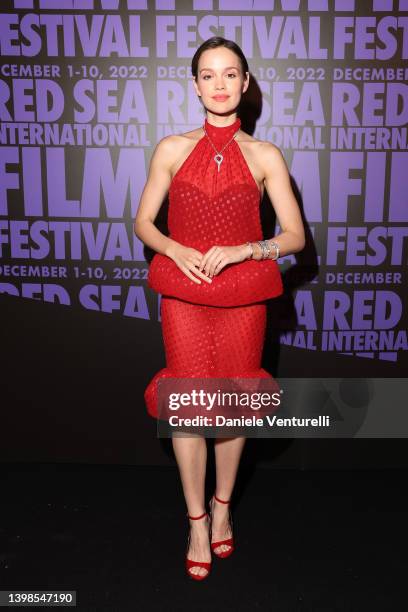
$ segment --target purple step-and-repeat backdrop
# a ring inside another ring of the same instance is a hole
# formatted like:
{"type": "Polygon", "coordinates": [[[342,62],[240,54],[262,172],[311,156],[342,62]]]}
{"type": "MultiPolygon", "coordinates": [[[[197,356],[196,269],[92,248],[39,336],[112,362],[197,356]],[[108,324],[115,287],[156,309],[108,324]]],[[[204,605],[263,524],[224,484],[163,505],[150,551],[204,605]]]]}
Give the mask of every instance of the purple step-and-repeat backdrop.
{"type": "MultiPolygon", "coordinates": [[[[308,374],[306,363],[312,354],[314,367],[336,357],[338,376],[367,368],[374,375],[401,376],[407,365],[407,316],[408,164],[407,141],[408,105],[408,0],[187,0],[4,0],[0,17],[0,293],[32,299],[81,312],[85,310],[144,321],[144,333],[135,336],[135,346],[148,345],[158,357],[153,369],[138,365],[137,383],[140,403],[145,385],[163,361],[160,328],[160,298],[146,286],[149,254],[133,232],[133,223],[154,146],[164,136],[202,126],[203,108],[192,87],[190,59],[202,41],[216,34],[237,41],[248,58],[253,81],[242,106],[243,127],[255,137],[277,144],[286,158],[307,229],[308,243],[302,254],[279,259],[288,291],[276,304],[281,364],[287,355],[308,374]]],[[[267,222],[264,235],[269,238],[280,230],[267,222]]],[[[266,214],[273,209],[267,197],[262,207],[266,214]]]]}

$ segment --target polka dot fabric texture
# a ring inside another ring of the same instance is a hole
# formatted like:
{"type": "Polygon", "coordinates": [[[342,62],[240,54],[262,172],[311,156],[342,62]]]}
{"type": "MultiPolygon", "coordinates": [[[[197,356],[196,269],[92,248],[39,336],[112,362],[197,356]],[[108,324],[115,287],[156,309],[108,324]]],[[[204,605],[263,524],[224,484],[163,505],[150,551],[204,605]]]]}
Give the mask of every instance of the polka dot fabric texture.
{"type": "MultiPolygon", "coordinates": [[[[250,260],[227,266],[208,283],[196,284],[187,277],[169,257],[156,253],[149,268],[148,285],[162,295],[161,304],[162,328],[166,359],[166,367],[157,372],[145,390],[145,400],[148,412],[152,417],[159,418],[157,381],[162,378],[206,378],[210,377],[272,378],[271,374],[260,367],[266,320],[266,307],[265,300],[282,294],[283,289],[279,266],[275,260],[258,261],[250,260]]],[[[170,237],[184,245],[195,248],[204,254],[213,245],[230,246],[263,239],[260,217],[260,191],[234,138],[222,153],[224,158],[219,171],[214,158],[215,152],[205,133],[176,173],[170,185],[168,223],[170,237]]],[[[204,127],[218,151],[230,140],[242,123],[238,117],[231,126],[217,127],[205,121],[204,127]]]]}
{"type": "Polygon", "coordinates": [[[273,378],[266,370],[260,367],[266,324],[266,303],[261,303],[229,308],[216,307],[192,304],[175,298],[163,296],[161,302],[161,311],[162,329],[166,360],[166,367],[158,371],[150,382],[145,392],[145,400],[148,412],[153,417],[158,418],[158,394],[157,381],[161,378],[233,378],[273,378]]]}
{"type": "MultiPolygon", "coordinates": [[[[212,245],[231,246],[263,239],[260,217],[260,192],[235,139],[223,151],[224,158],[219,171],[214,158],[215,152],[205,134],[199,141],[174,176],[169,191],[169,207],[168,218],[169,236],[181,244],[195,248],[204,254],[212,245]]],[[[187,277],[169,257],[157,253],[151,263],[148,275],[148,285],[160,294],[176,297],[197,304],[229,307],[259,302],[282,294],[283,290],[280,270],[276,261],[269,259],[261,261],[249,260],[228,265],[213,277],[211,285],[203,281],[199,285],[187,277]]],[[[238,117],[231,126],[217,127],[205,121],[205,129],[218,151],[227,143],[241,125],[238,117]]]]}

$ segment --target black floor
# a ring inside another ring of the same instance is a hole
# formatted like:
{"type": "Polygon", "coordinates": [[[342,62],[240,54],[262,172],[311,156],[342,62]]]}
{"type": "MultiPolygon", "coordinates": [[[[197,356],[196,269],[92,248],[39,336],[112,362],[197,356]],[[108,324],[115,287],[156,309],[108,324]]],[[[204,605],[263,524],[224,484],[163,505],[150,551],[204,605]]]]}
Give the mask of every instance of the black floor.
{"type": "Polygon", "coordinates": [[[260,610],[280,612],[361,612],[367,610],[407,611],[405,535],[407,528],[406,472],[402,471],[292,471],[242,467],[232,508],[237,549],[229,559],[214,559],[211,575],[200,583],[185,576],[184,561],[188,526],[177,468],[59,464],[1,464],[0,469],[2,485],[0,536],[0,590],[77,590],[77,610],[89,612],[104,610],[115,611],[260,610]]]}

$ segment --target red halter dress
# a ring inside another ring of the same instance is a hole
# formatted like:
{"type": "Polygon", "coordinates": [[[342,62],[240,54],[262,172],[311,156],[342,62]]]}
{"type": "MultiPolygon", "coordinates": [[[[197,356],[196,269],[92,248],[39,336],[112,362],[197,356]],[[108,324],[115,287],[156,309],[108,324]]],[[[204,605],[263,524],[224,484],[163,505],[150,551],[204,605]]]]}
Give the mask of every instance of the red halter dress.
{"type": "MultiPolygon", "coordinates": [[[[284,292],[279,267],[275,260],[248,260],[227,265],[213,277],[211,285],[204,281],[198,284],[189,279],[168,256],[157,253],[151,263],[148,276],[148,285],[162,296],[160,309],[166,360],[166,367],[158,371],[147,386],[144,396],[148,412],[153,418],[159,418],[157,406],[157,381],[161,378],[213,378],[230,377],[253,378],[272,378],[271,374],[260,367],[266,322],[266,300],[280,295],[284,292]]],[[[204,254],[214,245],[230,246],[263,239],[260,217],[260,192],[237,142],[234,138],[221,153],[224,157],[219,169],[214,159],[215,151],[205,133],[175,174],[170,185],[168,219],[169,237],[204,254]]],[[[218,151],[229,142],[242,123],[238,117],[233,124],[223,127],[212,125],[205,119],[204,126],[209,137],[218,151]]]]}

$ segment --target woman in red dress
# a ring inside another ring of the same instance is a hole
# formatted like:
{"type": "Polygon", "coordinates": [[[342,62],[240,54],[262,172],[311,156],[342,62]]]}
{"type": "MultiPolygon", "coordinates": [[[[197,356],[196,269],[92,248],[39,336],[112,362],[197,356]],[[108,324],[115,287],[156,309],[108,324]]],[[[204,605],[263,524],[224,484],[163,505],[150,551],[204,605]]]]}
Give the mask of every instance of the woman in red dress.
{"type": "MultiPolygon", "coordinates": [[[[167,365],[153,377],[145,391],[147,410],[153,418],[164,418],[158,409],[157,382],[164,378],[208,378],[229,377],[272,378],[271,374],[260,367],[266,321],[266,300],[282,294],[282,283],[277,260],[279,256],[300,251],[305,245],[304,230],[299,209],[292,190],[286,163],[279,149],[271,143],[257,140],[240,129],[241,122],[237,112],[242,96],[249,86],[249,71],[247,61],[238,44],[220,37],[213,37],[199,46],[192,60],[192,71],[196,93],[201,99],[206,115],[203,126],[184,134],[167,136],[158,143],[152,157],[147,181],[142,194],[134,228],[139,238],[156,252],[149,270],[148,284],[161,295],[161,321],[167,365]],[[259,209],[265,187],[279,219],[281,232],[272,239],[263,240],[259,209]],[[168,237],[159,231],[153,223],[168,192],[169,196],[168,237]]],[[[206,438],[202,435],[177,431],[172,436],[173,449],[179,469],[190,522],[186,561],[187,574],[198,581],[209,575],[211,564],[211,550],[219,557],[228,557],[234,550],[231,515],[229,505],[245,440],[244,436],[215,439],[216,489],[210,503],[210,515],[206,511],[204,495],[207,452],[206,438]]]]}

